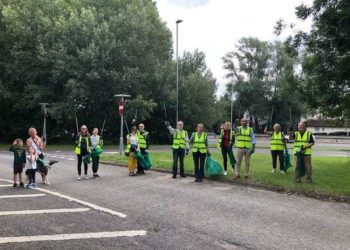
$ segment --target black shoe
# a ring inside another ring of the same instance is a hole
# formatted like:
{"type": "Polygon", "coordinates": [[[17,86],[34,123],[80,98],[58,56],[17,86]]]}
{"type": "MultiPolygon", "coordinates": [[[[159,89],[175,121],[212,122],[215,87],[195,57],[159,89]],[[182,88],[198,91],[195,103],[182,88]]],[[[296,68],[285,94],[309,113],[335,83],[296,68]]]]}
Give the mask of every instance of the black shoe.
{"type": "Polygon", "coordinates": [[[142,169],[140,172],[141,175],[144,175],[145,173],[144,169],[143,171],[142,169]]]}
{"type": "Polygon", "coordinates": [[[13,187],[17,187],[17,183],[15,183],[14,182],[13,187]]]}
{"type": "Polygon", "coordinates": [[[55,160],[49,160],[51,161],[47,164],[50,166],[54,165],[55,164],[59,162],[55,160]]]}
{"type": "Polygon", "coordinates": [[[93,178],[99,178],[100,177],[99,174],[93,174],[93,178]]]}
{"type": "Polygon", "coordinates": [[[176,175],[173,175],[172,178],[175,179],[176,177],[176,175]]]}
{"type": "Polygon", "coordinates": [[[183,175],[179,175],[181,176],[179,177],[186,178],[186,175],[182,174],[183,175]]]}
{"type": "Polygon", "coordinates": [[[20,185],[20,187],[24,187],[24,183],[22,182],[18,185],[20,185]]]}
{"type": "Polygon", "coordinates": [[[201,178],[200,177],[199,182],[202,182],[204,180],[201,178]]]}
{"type": "Polygon", "coordinates": [[[200,179],[196,178],[195,181],[196,182],[200,182],[200,179]]]}

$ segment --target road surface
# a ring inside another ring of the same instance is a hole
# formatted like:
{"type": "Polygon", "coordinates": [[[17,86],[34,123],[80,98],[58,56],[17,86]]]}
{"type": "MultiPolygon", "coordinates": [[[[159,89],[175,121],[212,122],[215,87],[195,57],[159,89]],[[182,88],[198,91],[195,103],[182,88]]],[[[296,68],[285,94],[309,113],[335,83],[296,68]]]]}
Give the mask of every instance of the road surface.
{"type": "Polygon", "coordinates": [[[12,154],[2,151],[0,155],[0,225],[0,249],[350,249],[350,205],[346,204],[328,202],[307,198],[238,186],[234,186],[206,180],[202,183],[195,183],[192,178],[179,179],[173,180],[170,175],[150,171],[146,176],[129,177],[127,169],[120,167],[105,165],[100,166],[101,178],[77,181],[76,176],[76,162],[72,153],[48,152],[48,158],[61,160],[50,172],[50,186],[39,185],[40,189],[30,190],[19,188],[12,188],[7,180],[11,179],[12,165],[12,154]]]}

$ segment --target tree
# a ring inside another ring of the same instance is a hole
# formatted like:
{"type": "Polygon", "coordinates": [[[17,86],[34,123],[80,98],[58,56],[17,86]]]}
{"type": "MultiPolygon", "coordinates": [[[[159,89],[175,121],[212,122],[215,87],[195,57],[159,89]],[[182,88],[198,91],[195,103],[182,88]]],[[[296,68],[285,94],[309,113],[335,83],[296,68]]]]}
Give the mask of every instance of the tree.
{"type": "Polygon", "coordinates": [[[235,96],[234,108],[239,110],[234,113],[236,118],[240,118],[246,110],[253,118],[253,122],[256,126],[256,129],[261,129],[258,124],[270,122],[278,122],[284,125],[287,125],[300,117],[302,106],[296,92],[297,88],[295,88],[298,81],[297,75],[295,69],[297,62],[294,58],[288,56],[283,45],[279,42],[271,43],[260,40],[256,38],[241,38],[234,51],[227,53],[223,59],[224,63],[224,67],[228,70],[227,78],[231,81],[227,86],[226,95],[228,99],[231,99],[231,91],[235,96]]]}
{"type": "MultiPolygon", "coordinates": [[[[82,0],[73,1],[59,0],[27,1],[15,0],[0,0],[0,102],[2,117],[0,128],[0,136],[1,140],[25,135],[27,126],[40,127],[41,121],[38,102],[50,102],[49,137],[62,136],[68,132],[75,130],[75,116],[78,116],[80,123],[88,123],[89,127],[101,126],[105,116],[107,116],[107,131],[111,132],[110,137],[115,137],[118,125],[116,121],[117,111],[114,95],[121,92],[131,94],[137,101],[153,99],[153,92],[160,84],[158,75],[163,67],[171,62],[171,34],[159,17],[155,4],[149,0],[108,0],[104,1],[82,0]]],[[[144,118],[148,117],[147,112],[153,112],[154,101],[146,101],[152,108],[145,108],[144,118]]],[[[164,92],[158,96],[167,96],[164,92]]]]}
{"type": "Polygon", "coordinates": [[[311,6],[302,5],[297,8],[296,14],[299,19],[304,20],[308,18],[312,18],[313,22],[312,28],[309,34],[300,32],[293,37],[289,37],[286,42],[289,46],[290,50],[294,52],[301,48],[304,52],[302,65],[303,73],[302,81],[299,87],[300,93],[310,109],[317,113],[330,117],[337,117],[342,116],[350,118],[350,32],[350,2],[346,0],[315,0],[311,6]]]}

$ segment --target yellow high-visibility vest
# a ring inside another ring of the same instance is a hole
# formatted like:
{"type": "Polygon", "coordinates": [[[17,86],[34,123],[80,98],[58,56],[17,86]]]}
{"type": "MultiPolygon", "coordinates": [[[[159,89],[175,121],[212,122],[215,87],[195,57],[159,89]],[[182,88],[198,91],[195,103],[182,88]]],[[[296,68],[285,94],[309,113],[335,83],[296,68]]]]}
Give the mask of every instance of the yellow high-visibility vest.
{"type": "Polygon", "coordinates": [[[270,149],[274,151],[281,150],[283,151],[285,148],[284,140],[284,136],[282,132],[276,133],[274,131],[270,138],[270,149]]]}
{"type": "Polygon", "coordinates": [[[236,143],[237,148],[243,148],[252,149],[252,140],[251,136],[252,132],[252,128],[250,127],[243,128],[242,126],[240,127],[239,127],[237,135],[237,145],[236,143]]]}
{"type": "Polygon", "coordinates": [[[203,132],[202,132],[200,137],[198,133],[198,132],[194,132],[194,142],[192,152],[197,152],[199,151],[201,153],[207,153],[207,150],[205,142],[206,142],[207,137],[207,133],[203,132]]]}
{"type": "MultiPolygon", "coordinates": [[[[294,153],[296,153],[301,149],[301,145],[302,146],[309,144],[310,137],[312,136],[311,132],[307,131],[304,132],[303,136],[302,137],[299,131],[298,131],[296,132],[295,133],[294,149],[294,153]]],[[[312,153],[312,149],[310,148],[306,148],[304,154],[307,155],[311,155],[312,153]]]]}

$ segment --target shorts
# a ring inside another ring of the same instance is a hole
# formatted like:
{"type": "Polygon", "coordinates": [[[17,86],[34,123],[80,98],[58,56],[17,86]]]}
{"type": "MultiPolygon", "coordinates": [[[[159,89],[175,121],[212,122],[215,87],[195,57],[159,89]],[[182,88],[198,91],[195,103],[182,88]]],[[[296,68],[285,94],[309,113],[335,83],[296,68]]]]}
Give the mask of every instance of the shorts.
{"type": "Polygon", "coordinates": [[[16,174],[21,174],[23,172],[23,168],[24,168],[23,164],[14,163],[13,166],[13,173],[16,174]]]}

